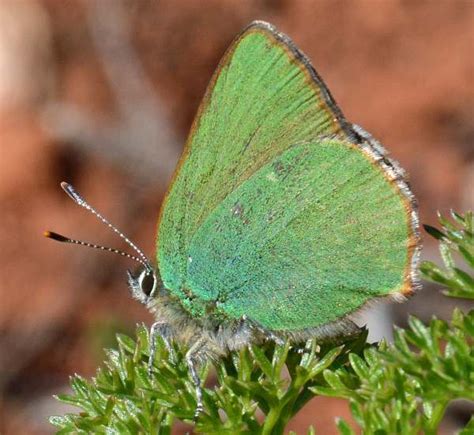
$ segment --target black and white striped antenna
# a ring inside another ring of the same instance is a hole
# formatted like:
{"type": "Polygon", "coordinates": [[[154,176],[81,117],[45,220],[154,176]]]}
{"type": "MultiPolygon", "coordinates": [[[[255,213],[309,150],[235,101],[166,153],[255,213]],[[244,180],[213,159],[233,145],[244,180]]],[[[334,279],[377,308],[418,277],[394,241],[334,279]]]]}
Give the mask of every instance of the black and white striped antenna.
{"type": "Polygon", "coordinates": [[[114,248],[107,247],[67,237],[51,231],[45,231],[43,236],[59,242],[79,245],[114,253],[134,260],[142,265],[149,270],[153,270],[149,261],[141,249],[140,249],[129,239],[94,208],[86,202],[69,183],[61,182],[61,187],[76,204],[86,209],[102,222],[106,225],[122,238],[139,256],[136,256],[114,248]]]}

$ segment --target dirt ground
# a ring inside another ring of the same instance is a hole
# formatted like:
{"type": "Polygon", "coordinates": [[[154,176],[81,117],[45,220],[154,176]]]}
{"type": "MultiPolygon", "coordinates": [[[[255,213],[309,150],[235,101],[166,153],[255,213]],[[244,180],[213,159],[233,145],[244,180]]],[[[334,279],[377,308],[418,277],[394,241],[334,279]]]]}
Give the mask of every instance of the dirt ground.
{"type": "MultiPolygon", "coordinates": [[[[151,316],[137,303],[130,301],[124,273],[130,265],[124,258],[56,244],[41,237],[45,228],[110,246],[119,244],[117,238],[81,209],[75,206],[59,187],[61,180],[70,182],[145,251],[153,257],[156,221],[161,201],[196,110],[211,75],[227,45],[242,28],[254,19],[268,20],[290,36],[310,58],[349,120],[363,126],[383,143],[408,172],[425,223],[435,223],[437,211],[472,209],[474,198],[474,100],[473,63],[474,43],[474,1],[278,0],[180,0],[104,1],[4,0],[0,3],[0,275],[0,434],[51,434],[47,416],[68,411],[50,396],[67,390],[68,376],[75,373],[90,377],[103,358],[102,347],[113,346],[116,331],[132,332],[137,322],[151,323],[151,316]]],[[[344,402],[319,398],[309,404],[290,427],[301,434],[313,423],[322,435],[336,433],[334,417],[350,415],[344,402]]],[[[425,292],[400,311],[434,313],[440,303],[425,292]]],[[[466,417],[461,411],[446,423],[446,434],[466,417]]],[[[426,240],[424,258],[435,258],[434,245],[426,240]]]]}

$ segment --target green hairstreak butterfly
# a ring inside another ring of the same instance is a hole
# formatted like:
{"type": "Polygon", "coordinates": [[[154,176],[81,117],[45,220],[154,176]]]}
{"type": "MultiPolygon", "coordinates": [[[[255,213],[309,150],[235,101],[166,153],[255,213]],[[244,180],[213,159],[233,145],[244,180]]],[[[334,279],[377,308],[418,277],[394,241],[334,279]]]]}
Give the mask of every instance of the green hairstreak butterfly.
{"type": "Polygon", "coordinates": [[[206,91],[169,190],[160,211],[157,240],[157,268],[153,268],[143,253],[79,196],[70,185],[63,183],[63,187],[76,203],[86,207],[123,237],[136,252],[136,256],[70,239],[48,231],[47,236],[57,240],[87,245],[117,252],[143,264],[142,270],[128,278],[133,296],[154,312],[157,321],[152,328],[152,337],[161,336],[167,342],[175,338],[189,345],[187,360],[196,388],[199,412],[202,408],[201,390],[196,368],[198,362],[265,339],[301,341],[311,337],[329,337],[354,331],[353,316],[371,301],[383,299],[403,300],[417,288],[420,245],[417,207],[403,171],[396,162],[388,158],[384,148],[363,129],[348,122],[334,101],[328,89],[305,56],[290,39],[265,22],[257,21],[249,25],[233,42],[221,61],[206,91]]]}

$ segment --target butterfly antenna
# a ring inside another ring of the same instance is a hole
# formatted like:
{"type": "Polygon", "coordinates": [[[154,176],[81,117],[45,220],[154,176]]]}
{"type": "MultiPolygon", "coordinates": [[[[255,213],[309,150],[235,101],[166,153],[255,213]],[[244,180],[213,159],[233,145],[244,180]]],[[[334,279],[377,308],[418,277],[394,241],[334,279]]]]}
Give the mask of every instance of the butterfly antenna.
{"type": "MultiPolygon", "coordinates": [[[[65,182],[61,182],[61,187],[76,204],[84,208],[90,212],[110,228],[117,234],[138,254],[141,259],[140,263],[144,264],[148,269],[152,269],[151,268],[149,261],[141,249],[140,249],[129,239],[96,210],[84,200],[70,184],[65,182]]],[[[72,241],[72,243],[76,243],[79,241],[72,241]]],[[[91,247],[97,247],[91,244],[90,243],[91,247]]],[[[99,250],[103,247],[98,247],[99,250]]],[[[119,254],[123,251],[118,251],[119,254]]],[[[107,250],[109,248],[103,248],[107,250]]],[[[134,256],[130,256],[131,259],[134,256]]]]}
{"type": "Polygon", "coordinates": [[[65,243],[69,243],[79,245],[110,252],[117,254],[136,261],[141,264],[147,268],[150,267],[148,263],[143,261],[142,259],[135,256],[114,248],[107,247],[83,241],[69,238],[54,232],[50,231],[45,231],[44,236],[59,242],[65,243]]]}

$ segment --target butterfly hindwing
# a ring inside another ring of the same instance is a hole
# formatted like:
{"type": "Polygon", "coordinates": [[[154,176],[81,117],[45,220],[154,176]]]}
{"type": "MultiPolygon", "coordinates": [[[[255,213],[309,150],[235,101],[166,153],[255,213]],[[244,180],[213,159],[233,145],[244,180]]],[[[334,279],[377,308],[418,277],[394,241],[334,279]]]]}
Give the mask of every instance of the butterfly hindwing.
{"type": "Polygon", "coordinates": [[[277,330],[297,330],[327,324],[355,310],[372,298],[398,292],[402,293],[407,283],[406,268],[409,261],[407,246],[410,231],[405,223],[406,212],[396,187],[387,182],[384,173],[349,142],[337,140],[318,140],[295,145],[259,170],[227,197],[209,216],[196,233],[189,248],[188,284],[199,298],[217,301],[217,308],[235,319],[245,315],[267,328],[277,330]]]}

